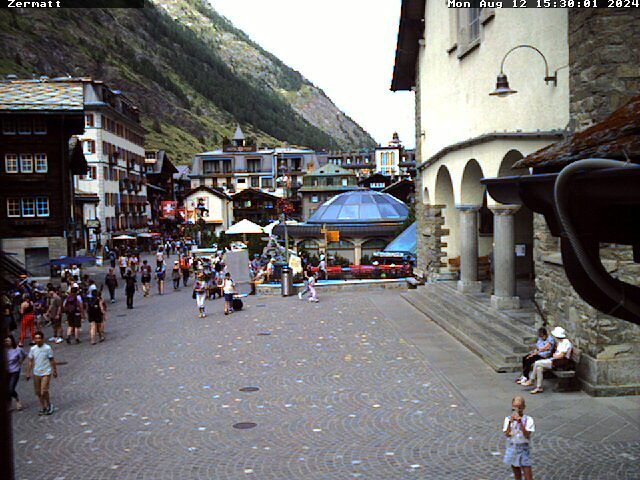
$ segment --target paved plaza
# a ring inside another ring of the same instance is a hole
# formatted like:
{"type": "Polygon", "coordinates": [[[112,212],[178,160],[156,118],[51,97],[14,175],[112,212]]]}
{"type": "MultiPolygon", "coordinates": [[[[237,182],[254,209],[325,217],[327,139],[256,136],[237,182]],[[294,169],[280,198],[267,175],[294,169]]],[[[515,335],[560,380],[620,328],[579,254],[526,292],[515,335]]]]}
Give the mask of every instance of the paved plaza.
{"type": "MultiPolygon", "coordinates": [[[[522,390],[513,383],[513,374],[497,375],[445,333],[402,300],[396,291],[325,295],[317,305],[295,299],[248,297],[245,310],[226,317],[220,299],[207,303],[209,317],[198,319],[190,287],[174,294],[169,287],[164,297],[136,298],[135,310],[125,310],[122,295],[117,305],[110,305],[106,342],[91,347],[87,339],[80,345],[54,345],[60,376],[52,381],[52,399],[58,410],[52,417],[38,417],[31,385],[21,380],[19,390],[27,409],[13,414],[17,479],[350,479],[512,479],[510,469],[502,464],[503,438],[500,431],[502,419],[510,410],[510,397],[522,390]],[[258,387],[258,391],[239,391],[245,387],[258,387]]],[[[534,472],[537,479],[640,479],[640,413],[638,398],[596,399],[579,392],[560,394],[547,390],[544,395],[526,395],[528,410],[539,425],[533,445],[534,472]]]]}

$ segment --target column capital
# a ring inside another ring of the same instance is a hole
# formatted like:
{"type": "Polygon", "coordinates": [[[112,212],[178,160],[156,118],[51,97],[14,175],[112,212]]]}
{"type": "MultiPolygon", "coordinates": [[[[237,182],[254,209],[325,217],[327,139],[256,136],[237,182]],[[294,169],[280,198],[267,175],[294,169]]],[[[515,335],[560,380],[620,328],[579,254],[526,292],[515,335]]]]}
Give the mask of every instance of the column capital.
{"type": "Polygon", "coordinates": [[[522,207],[519,205],[495,205],[487,207],[492,211],[494,215],[505,216],[513,215],[522,207]]]}
{"type": "Polygon", "coordinates": [[[463,213],[474,212],[474,213],[479,211],[480,210],[482,206],[480,205],[460,204],[456,204],[455,207],[458,210],[463,213]]]}

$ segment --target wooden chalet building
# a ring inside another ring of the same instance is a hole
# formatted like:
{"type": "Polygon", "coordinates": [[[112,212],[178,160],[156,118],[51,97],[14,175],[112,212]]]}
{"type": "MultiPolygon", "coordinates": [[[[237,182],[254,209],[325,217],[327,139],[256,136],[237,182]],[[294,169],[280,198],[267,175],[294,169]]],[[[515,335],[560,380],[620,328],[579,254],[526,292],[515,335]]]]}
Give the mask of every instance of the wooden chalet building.
{"type": "Polygon", "coordinates": [[[381,192],[388,193],[408,205],[408,206],[414,203],[415,197],[415,181],[407,179],[403,179],[397,181],[382,189],[381,192]]]}
{"type": "Polygon", "coordinates": [[[278,219],[277,203],[280,197],[278,197],[257,189],[247,188],[233,196],[233,214],[235,222],[246,219],[262,226],[267,225],[270,221],[278,219]]]}
{"type": "Polygon", "coordinates": [[[86,174],[87,164],[79,144],[75,141],[75,148],[70,152],[70,138],[84,132],[83,84],[62,82],[51,82],[43,80],[10,80],[0,81],[0,192],[0,250],[12,254],[34,277],[50,277],[49,260],[64,255],[73,255],[76,224],[74,213],[73,175],[86,174]]]}
{"type": "Polygon", "coordinates": [[[178,171],[169,158],[164,150],[149,150],[145,152],[145,165],[144,170],[147,180],[147,200],[150,206],[151,220],[154,226],[158,226],[162,217],[161,201],[176,201],[174,189],[174,176],[178,171]]]}

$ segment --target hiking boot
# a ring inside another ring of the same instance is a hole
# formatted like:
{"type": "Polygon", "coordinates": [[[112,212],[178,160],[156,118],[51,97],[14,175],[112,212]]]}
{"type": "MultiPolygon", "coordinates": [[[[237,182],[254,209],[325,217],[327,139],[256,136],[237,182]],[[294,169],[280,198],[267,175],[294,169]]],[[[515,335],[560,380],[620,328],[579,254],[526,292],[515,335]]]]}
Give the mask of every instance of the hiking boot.
{"type": "Polygon", "coordinates": [[[50,403],[49,407],[45,410],[45,415],[50,415],[54,413],[54,408],[53,404],[50,403]]]}

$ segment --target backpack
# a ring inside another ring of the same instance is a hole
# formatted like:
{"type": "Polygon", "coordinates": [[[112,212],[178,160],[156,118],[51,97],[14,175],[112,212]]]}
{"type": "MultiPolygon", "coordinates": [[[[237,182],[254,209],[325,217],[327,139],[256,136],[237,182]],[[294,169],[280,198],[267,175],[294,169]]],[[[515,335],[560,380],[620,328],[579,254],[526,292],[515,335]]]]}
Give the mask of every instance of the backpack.
{"type": "Polygon", "coordinates": [[[98,300],[95,298],[91,298],[88,306],[89,314],[93,317],[99,317],[101,314],[100,304],[98,300]]]}
{"type": "Polygon", "coordinates": [[[68,295],[66,299],[64,309],[65,313],[69,314],[73,314],[77,313],[78,309],[78,305],[77,296],[75,295],[68,295]]]}

